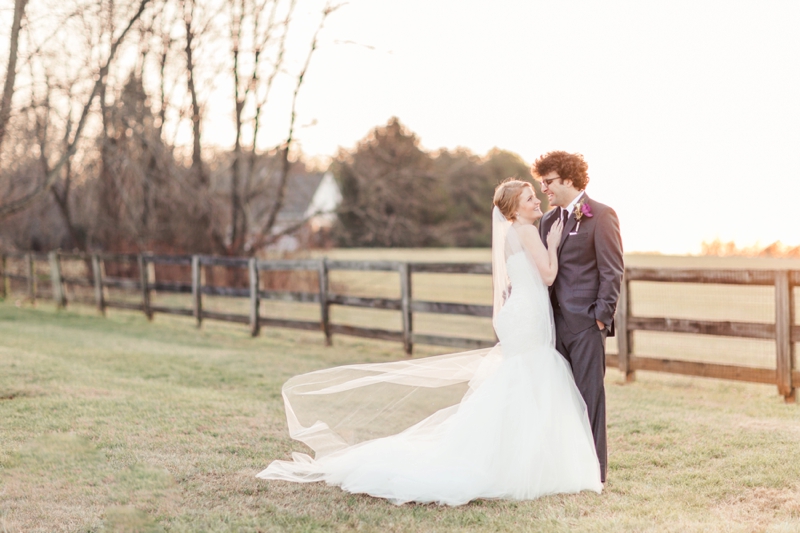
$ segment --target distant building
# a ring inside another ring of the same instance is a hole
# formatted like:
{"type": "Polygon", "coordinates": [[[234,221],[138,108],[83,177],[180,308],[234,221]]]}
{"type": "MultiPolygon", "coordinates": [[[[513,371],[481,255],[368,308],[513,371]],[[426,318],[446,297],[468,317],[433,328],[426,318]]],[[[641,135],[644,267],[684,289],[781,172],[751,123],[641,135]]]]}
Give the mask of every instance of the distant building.
{"type": "Polygon", "coordinates": [[[290,175],[282,208],[279,212],[272,234],[277,234],[308,219],[301,229],[283,237],[269,247],[270,250],[291,252],[303,247],[318,243],[320,234],[326,233],[336,221],[335,211],[342,200],[341,192],[331,172],[290,175]]]}

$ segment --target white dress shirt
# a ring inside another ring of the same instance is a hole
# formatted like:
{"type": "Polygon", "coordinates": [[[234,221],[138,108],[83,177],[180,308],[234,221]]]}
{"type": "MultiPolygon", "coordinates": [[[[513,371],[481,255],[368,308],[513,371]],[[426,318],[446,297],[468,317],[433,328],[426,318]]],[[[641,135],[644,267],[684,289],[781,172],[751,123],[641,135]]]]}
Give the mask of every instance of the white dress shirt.
{"type": "Polygon", "coordinates": [[[563,212],[565,209],[568,213],[568,218],[572,213],[575,206],[580,200],[584,195],[585,191],[581,191],[566,208],[560,208],[563,210],[559,214],[563,220],[563,212]]]}

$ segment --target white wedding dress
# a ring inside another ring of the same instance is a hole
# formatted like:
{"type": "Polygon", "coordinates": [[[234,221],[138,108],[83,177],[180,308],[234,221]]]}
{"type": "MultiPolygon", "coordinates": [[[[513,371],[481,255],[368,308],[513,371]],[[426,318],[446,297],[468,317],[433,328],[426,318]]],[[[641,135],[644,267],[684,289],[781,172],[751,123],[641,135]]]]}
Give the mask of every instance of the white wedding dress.
{"type": "Polygon", "coordinates": [[[479,498],[532,499],[548,494],[603,490],[587,412],[567,362],[554,348],[554,326],[547,288],[509,223],[495,230],[495,239],[503,238],[502,265],[497,265],[497,239],[494,243],[494,276],[510,280],[511,292],[495,289],[496,312],[493,323],[500,343],[490,349],[397,362],[343,366],[293,377],[282,388],[291,437],[310,446],[316,457],[293,452],[293,461],[274,461],[257,476],[264,479],[303,482],[324,481],[352,493],[364,493],[400,504],[410,501],[460,505],[479,498]]]}

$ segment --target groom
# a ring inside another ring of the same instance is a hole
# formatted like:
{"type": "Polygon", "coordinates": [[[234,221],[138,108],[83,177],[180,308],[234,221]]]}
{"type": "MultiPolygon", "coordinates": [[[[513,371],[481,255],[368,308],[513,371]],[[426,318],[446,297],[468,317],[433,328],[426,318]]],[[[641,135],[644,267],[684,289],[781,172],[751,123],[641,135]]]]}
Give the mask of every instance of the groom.
{"type": "Polygon", "coordinates": [[[606,416],[604,383],[605,365],[605,340],[608,335],[614,336],[614,316],[624,270],[622,246],[618,218],[613,209],[589,198],[584,191],[588,181],[588,165],[580,154],[572,154],[562,151],[552,151],[537,159],[532,168],[533,175],[539,179],[553,209],[542,218],[539,230],[544,244],[552,224],[560,217],[565,222],[558,252],[558,274],[550,290],[556,329],[556,348],[569,362],[577,385],[586,404],[601,470],[601,481],[606,482],[607,459],[606,416]]]}

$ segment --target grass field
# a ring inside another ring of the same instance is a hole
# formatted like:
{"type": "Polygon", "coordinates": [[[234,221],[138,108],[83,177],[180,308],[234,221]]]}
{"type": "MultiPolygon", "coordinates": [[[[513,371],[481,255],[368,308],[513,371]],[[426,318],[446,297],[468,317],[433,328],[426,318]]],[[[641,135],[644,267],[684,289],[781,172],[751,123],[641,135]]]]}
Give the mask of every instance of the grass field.
{"type": "MultiPolygon", "coordinates": [[[[57,312],[46,302],[33,308],[0,302],[0,532],[105,531],[605,531],[800,532],[800,406],[783,404],[774,387],[642,373],[634,384],[620,385],[620,375],[611,369],[607,376],[610,452],[609,482],[604,493],[546,497],[532,502],[480,501],[455,509],[430,505],[395,506],[370,497],[349,495],[323,484],[301,485],[256,480],[254,476],[273,458],[284,458],[302,446],[287,439],[279,387],[290,375],[343,363],[392,360],[402,357],[400,345],[337,336],[333,348],[323,348],[320,334],[271,329],[252,340],[243,326],[207,322],[199,332],[187,318],[157,316],[150,324],[138,313],[112,311],[103,319],[87,307],[57,312]]],[[[420,356],[442,351],[438,348],[420,347],[420,356]]]]}

